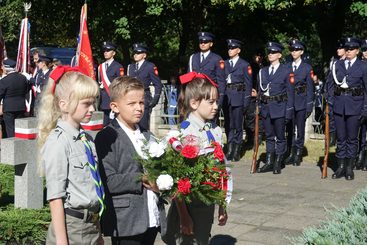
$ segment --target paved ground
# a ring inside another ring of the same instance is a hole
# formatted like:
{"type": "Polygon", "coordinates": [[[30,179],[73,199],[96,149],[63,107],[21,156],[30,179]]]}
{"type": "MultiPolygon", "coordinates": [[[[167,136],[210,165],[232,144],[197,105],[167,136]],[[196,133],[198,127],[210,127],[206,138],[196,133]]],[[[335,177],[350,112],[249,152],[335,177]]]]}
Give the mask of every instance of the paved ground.
{"type": "MultiPolygon", "coordinates": [[[[366,180],[367,172],[355,171],[356,177],[354,181],[346,181],[345,179],[331,180],[332,169],[329,169],[329,177],[326,179],[321,179],[320,171],[316,164],[304,163],[300,167],[288,166],[283,170],[281,175],[274,175],[271,173],[255,174],[251,175],[249,172],[251,162],[243,160],[233,166],[234,183],[235,187],[233,198],[228,210],[229,216],[229,220],[226,226],[221,227],[216,224],[213,224],[211,245],[252,244],[256,245],[263,244],[291,244],[287,237],[298,236],[305,227],[319,224],[326,216],[325,208],[342,207],[346,206],[351,198],[359,190],[366,186],[366,180]]],[[[157,238],[156,244],[160,245],[165,244],[157,238]]]]}

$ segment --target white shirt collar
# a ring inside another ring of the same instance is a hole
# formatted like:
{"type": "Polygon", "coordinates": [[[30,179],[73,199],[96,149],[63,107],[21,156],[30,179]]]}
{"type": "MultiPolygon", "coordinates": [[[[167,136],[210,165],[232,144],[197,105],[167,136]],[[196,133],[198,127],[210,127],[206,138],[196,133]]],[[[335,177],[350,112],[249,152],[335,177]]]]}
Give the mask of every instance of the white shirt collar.
{"type": "Polygon", "coordinates": [[[273,74],[276,72],[280,65],[280,63],[275,64],[277,65],[271,65],[269,67],[269,75],[271,72],[271,67],[273,66],[274,68],[274,73],[273,74]]]}
{"type": "Polygon", "coordinates": [[[356,56],[355,58],[354,58],[351,60],[346,59],[344,60],[345,64],[346,69],[348,67],[348,63],[350,60],[351,64],[351,67],[353,65],[357,58],[356,56]]]}
{"type": "Polygon", "coordinates": [[[210,53],[210,50],[206,51],[205,53],[201,52],[200,51],[200,56],[204,55],[204,58],[205,60],[210,53]]]}
{"type": "Polygon", "coordinates": [[[235,57],[231,59],[230,59],[233,63],[233,65],[234,67],[237,62],[239,58],[239,56],[237,56],[235,57]]]}
{"type": "Polygon", "coordinates": [[[114,58],[109,59],[111,60],[105,61],[106,65],[107,63],[109,67],[114,60],[114,58]]]}
{"type": "Polygon", "coordinates": [[[302,61],[302,59],[298,59],[300,60],[298,62],[294,62],[294,60],[292,63],[292,67],[293,69],[295,65],[297,69],[298,69],[302,61]]]}

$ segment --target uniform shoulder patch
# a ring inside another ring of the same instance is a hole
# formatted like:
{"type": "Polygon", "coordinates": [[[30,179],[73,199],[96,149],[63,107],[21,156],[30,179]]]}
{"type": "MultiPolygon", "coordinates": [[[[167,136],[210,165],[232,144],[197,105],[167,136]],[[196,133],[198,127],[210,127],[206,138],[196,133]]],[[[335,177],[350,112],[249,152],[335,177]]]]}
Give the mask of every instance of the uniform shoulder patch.
{"type": "Polygon", "coordinates": [[[249,64],[247,68],[247,73],[250,75],[252,75],[252,68],[249,64]]]}
{"type": "Polygon", "coordinates": [[[155,65],[153,69],[154,69],[154,73],[157,77],[158,75],[158,69],[155,65]]]}
{"type": "Polygon", "coordinates": [[[182,123],[181,121],[180,127],[181,129],[185,129],[188,128],[189,124],[190,126],[190,122],[188,121],[183,121],[182,123]]]}
{"type": "Polygon", "coordinates": [[[295,83],[294,73],[292,71],[289,76],[290,78],[290,83],[293,84],[295,83]]]}
{"type": "Polygon", "coordinates": [[[125,74],[124,68],[122,66],[119,71],[120,75],[120,76],[124,76],[125,74]]]}
{"type": "Polygon", "coordinates": [[[222,69],[223,70],[225,66],[224,64],[224,60],[220,59],[222,60],[219,60],[219,65],[220,69],[222,69]]]}

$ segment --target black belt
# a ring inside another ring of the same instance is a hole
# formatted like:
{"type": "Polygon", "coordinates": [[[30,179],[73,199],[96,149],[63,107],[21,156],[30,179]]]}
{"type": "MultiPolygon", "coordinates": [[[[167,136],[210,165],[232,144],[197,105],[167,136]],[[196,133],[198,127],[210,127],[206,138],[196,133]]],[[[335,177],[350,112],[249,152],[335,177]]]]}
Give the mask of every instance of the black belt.
{"type": "Polygon", "coordinates": [[[240,91],[244,91],[246,90],[246,86],[244,84],[238,83],[234,83],[236,84],[227,84],[226,87],[228,89],[240,91]]]}
{"type": "Polygon", "coordinates": [[[364,88],[363,86],[348,88],[342,88],[338,86],[335,88],[334,95],[338,96],[343,95],[359,96],[363,96],[364,94],[364,88]]]}
{"type": "Polygon", "coordinates": [[[282,95],[268,96],[262,95],[260,98],[261,102],[265,104],[267,104],[269,102],[273,101],[280,102],[287,101],[287,94],[280,94],[282,95]]]}
{"type": "Polygon", "coordinates": [[[303,85],[295,87],[295,90],[297,94],[305,93],[306,91],[306,85],[303,85]]]}
{"type": "Polygon", "coordinates": [[[73,217],[80,219],[85,220],[89,222],[94,222],[98,220],[99,216],[99,214],[97,213],[93,213],[88,211],[86,219],[85,218],[85,213],[83,209],[79,210],[69,208],[65,208],[65,214],[66,214],[73,217]]]}

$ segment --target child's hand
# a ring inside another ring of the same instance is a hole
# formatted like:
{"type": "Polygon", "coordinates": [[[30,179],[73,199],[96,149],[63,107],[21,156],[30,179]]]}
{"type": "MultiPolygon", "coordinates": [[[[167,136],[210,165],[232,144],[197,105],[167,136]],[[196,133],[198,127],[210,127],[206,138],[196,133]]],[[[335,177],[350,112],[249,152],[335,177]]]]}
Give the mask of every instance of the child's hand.
{"type": "Polygon", "coordinates": [[[143,175],[142,178],[142,182],[144,187],[157,193],[159,193],[159,189],[156,183],[148,180],[147,176],[145,175],[143,175]]]}
{"type": "Polygon", "coordinates": [[[193,230],[193,223],[192,219],[189,215],[185,215],[185,216],[180,217],[180,226],[181,232],[183,235],[187,235],[189,236],[194,235],[193,230]]]}
{"type": "Polygon", "coordinates": [[[220,206],[218,212],[218,223],[219,221],[218,225],[223,226],[226,224],[228,217],[226,210],[222,207],[224,206],[220,206]]]}

